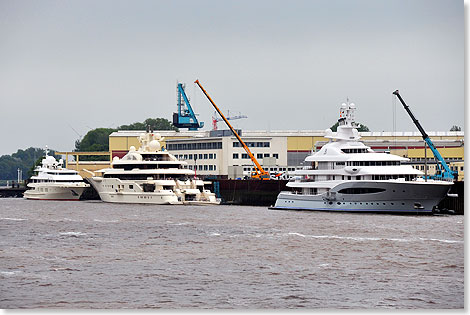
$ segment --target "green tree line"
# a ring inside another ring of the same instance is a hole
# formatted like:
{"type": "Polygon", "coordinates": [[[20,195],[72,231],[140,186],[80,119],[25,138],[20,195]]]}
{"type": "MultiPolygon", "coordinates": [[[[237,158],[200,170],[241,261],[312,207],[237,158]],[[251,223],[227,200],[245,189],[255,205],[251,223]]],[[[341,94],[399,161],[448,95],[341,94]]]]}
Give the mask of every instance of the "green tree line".
{"type": "Polygon", "coordinates": [[[119,130],[145,130],[149,126],[153,130],[172,130],[179,131],[178,128],[174,127],[171,122],[164,118],[148,118],[143,122],[137,122],[127,125],[122,125],[116,128],[97,128],[89,131],[82,139],[75,142],[75,151],[80,152],[105,151],[109,151],[109,136],[110,134],[119,130]]]}
{"type": "MultiPolygon", "coordinates": [[[[0,156],[0,180],[17,180],[17,172],[18,168],[22,170],[22,179],[26,179],[33,175],[33,171],[34,167],[40,163],[45,156],[45,152],[43,148],[38,148],[30,147],[25,150],[19,149],[17,152],[10,155],[4,155],[0,156]]],[[[54,150],[50,150],[49,154],[54,156],[55,152],[54,150]]]]}

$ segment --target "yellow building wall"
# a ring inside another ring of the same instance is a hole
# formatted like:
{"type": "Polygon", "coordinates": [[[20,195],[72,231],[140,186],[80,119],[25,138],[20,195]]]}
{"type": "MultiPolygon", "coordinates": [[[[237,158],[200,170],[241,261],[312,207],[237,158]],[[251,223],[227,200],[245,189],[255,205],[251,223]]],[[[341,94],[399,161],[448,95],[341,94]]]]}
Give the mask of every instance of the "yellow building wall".
{"type": "MultiPolygon", "coordinates": [[[[439,153],[445,158],[455,158],[464,159],[464,147],[452,147],[450,148],[438,148],[439,153]]],[[[425,157],[425,153],[423,148],[419,148],[421,149],[408,149],[408,157],[411,158],[423,158],[425,157]]],[[[428,158],[432,158],[433,156],[431,149],[427,148],[426,153],[426,154],[428,158]]]]}
{"type": "MultiPolygon", "coordinates": [[[[111,152],[114,151],[128,151],[131,146],[133,146],[137,149],[139,148],[140,144],[138,138],[139,137],[117,136],[112,136],[114,137],[109,137],[109,149],[111,152]]],[[[166,146],[166,144],[165,140],[168,139],[180,139],[189,138],[187,137],[164,137],[164,140],[160,142],[162,146],[166,146]]]]}
{"type": "Polygon", "coordinates": [[[291,136],[287,137],[287,150],[290,151],[306,151],[315,150],[315,143],[319,141],[328,141],[329,139],[323,137],[295,136],[291,136]]]}
{"type": "Polygon", "coordinates": [[[111,167],[110,162],[102,161],[98,161],[90,162],[92,161],[88,161],[86,162],[79,162],[78,164],[74,162],[69,162],[67,168],[69,169],[78,171],[80,175],[84,178],[88,178],[92,176],[92,174],[84,170],[93,171],[91,172],[106,168],[110,168],[111,167]]]}

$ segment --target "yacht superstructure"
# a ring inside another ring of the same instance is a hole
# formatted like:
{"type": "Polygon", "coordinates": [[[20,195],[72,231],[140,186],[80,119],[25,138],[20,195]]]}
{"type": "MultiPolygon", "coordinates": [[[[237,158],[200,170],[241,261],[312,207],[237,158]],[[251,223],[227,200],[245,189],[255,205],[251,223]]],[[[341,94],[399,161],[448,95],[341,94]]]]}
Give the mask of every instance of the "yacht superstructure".
{"type": "Polygon", "coordinates": [[[31,189],[24,191],[24,197],[28,199],[51,200],[69,200],[74,201],[79,199],[85,189],[91,186],[84,182],[82,177],[74,170],[70,170],[62,167],[63,163],[62,158],[58,161],[52,156],[48,155],[48,150],[46,147],[46,153],[45,157],[42,161],[41,166],[37,166],[35,170],[34,170],[37,174],[31,177],[30,181],[27,186],[31,189]]]}
{"type": "Polygon", "coordinates": [[[161,148],[160,142],[165,139],[158,134],[148,131],[139,135],[140,146],[138,150],[132,145],[129,151],[123,158],[114,157],[110,168],[94,172],[94,175],[89,180],[104,202],[129,203],[168,204],[220,204],[213,192],[203,186],[208,183],[195,177],[193,171],[187,168],[187,162],[178,160],[174,155],[161,148]]]}
{"type": "Polygon", "coordinates": [[[304,164],[308,166],[296,171],[294,177],[287,185],[292,191],[282,191],[278,196],[274,209],[316,210],[336,211],[372,212],[432,213],[434,207],[446,196],[453,182],[441,180],[422,180],[423,173],[409,165],[401,164],[410,159],[391,154],[374,152],[371,148],[359,141],[360,137],[354,120],[355,104],[347,102],[342,104],[340,111],[339,125],[335,134],[328,128],[324,137],[331,139],[320,150],[307,157],[304,164]]]}

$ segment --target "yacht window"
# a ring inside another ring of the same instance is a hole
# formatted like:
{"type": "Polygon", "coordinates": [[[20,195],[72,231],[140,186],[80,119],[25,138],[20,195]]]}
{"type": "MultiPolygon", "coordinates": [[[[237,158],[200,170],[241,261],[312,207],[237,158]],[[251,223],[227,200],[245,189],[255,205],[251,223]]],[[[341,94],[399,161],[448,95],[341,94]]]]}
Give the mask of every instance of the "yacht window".
{"type": "Polygon", "coordinates": [[[133,185],[131,185],[133,184],[129,185],[129,189],[133,189],[133,185]]]}
{"type": "Polygon", "coordinates": [[[351,188],[347,188],[339,190],[338,192],[344,194],[364,194],[377,193],[385,191],[385,189],[380,188],[376,188],[358,187],[355,187],[351,188]]]}

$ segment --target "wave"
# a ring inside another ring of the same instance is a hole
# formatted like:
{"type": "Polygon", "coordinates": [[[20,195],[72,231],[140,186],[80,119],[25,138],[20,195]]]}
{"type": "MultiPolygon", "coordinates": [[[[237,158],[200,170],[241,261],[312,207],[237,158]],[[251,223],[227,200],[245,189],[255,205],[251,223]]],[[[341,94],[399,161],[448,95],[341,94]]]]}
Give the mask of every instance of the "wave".
{"type": "Polygon", "coordinates": [[[292,236],[299,236],[305,238],[329,239],[340,239],[344,240],[363,241],[383,241],[402,242],[406,242],[429,241],[434,241],[446,243],[464,243],[463,241],[457,240],[447,240],[443,239],[425,238],[410,239],[390,238],[366,237],[341,236],[337,235],[306,235],[296,232],[290,232],[283,235],[292,236]]]}
{"type": "Polygon", "coordinates": [[[62,232],[60,233],[59,234],[59,235],[64,236],[72,236],[76,237],[86,235],[88,234],[81,232],[62,232]]]}
{"type": "Polygon", "coordinates": [[[19,221],[24,221],[28,219],[18,218],[0,218],[0,220],[4,220],[19,221]]]}

